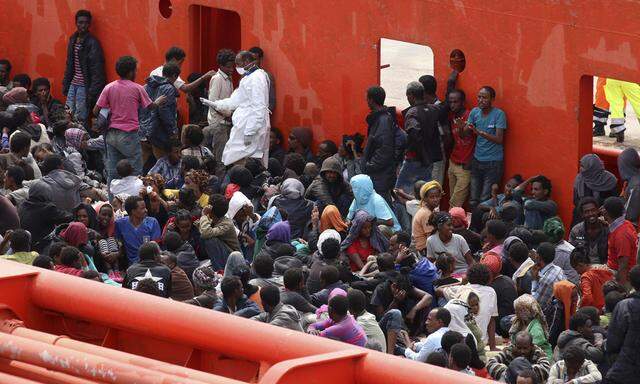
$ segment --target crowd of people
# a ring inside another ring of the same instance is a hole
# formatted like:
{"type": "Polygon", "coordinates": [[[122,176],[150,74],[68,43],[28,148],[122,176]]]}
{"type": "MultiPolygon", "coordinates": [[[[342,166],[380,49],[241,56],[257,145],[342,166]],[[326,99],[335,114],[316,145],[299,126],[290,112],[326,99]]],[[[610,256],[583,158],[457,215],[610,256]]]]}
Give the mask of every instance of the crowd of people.
{"type": "Polygon", "coordinates": [[[294,126],[287,137],[269,123],[276,104],[274,77],[262,68],[263,51],[257,47],[237,53],[225,48],[217,53],[218,70],[181,78],[185,52],[176,46],[167,50],[165,61],[138,85],[137,59],[123,55],[114,65],[119,78],[107,84],[100,41],[90,33],[91,13],[83,9],[75,15],[77,30],[69,39],[66,69],[62,86],[65,103],[52,97],[50,80],[12,73],[10,60],[0,60],[0,125],[2,132],[0,215],[1,258],[158,296],[455,370],[512,384],[634,382],[640,371],[640,274],[637,227],[640,211],[640,156],[632,147],[618,157],[620,180],[606,169],[595,153],[583,156],[574,183],[573,222],[564,224],[552,196],[552,182],[543,175],[503,177],[506,113],[494,105],[497,92],[489,85],[478,89],[475,108],[456,85],[458,72],[450,74],[443,100],[437,97],[437,80],[429,74],[407,84],[406,94],[410,107],[400,113],[385,104],[385,90],[377,85],[367,89],[367,135],[344,135],[340,143],[325,139],[315,147],[312,129],[294,126]],[[187,97],[189,116],[179,116],[178,97],[187,97]],[[234,90],[234,70],[242,77],[234,90]]]}

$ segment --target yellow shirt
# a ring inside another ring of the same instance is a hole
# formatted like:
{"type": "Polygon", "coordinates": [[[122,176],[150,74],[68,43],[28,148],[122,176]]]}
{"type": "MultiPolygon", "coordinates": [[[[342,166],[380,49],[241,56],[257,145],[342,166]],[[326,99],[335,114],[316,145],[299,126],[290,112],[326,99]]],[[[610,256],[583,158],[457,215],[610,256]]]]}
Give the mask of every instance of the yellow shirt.
{"type": "Polygon", "coordinates": [[[18,262],[23,264],[32,265],[35,258],[39,256],[38,252],[33,251],[29,252],[17,252],[11,255],[0,255],[1,259],[9,260],[18,262]]]}
{"type": "MultiPolygon", "coordinates": [[[[174,199],[178,198],[179,190],[175,189],[165,189],[164,192],[164,196],[167,198],[174,198],[174,199]]],[[[200,197],[197,201],[201,208],[203,208],[207,206],[209,201],[209,195],[202,193],[200,197]]]]}

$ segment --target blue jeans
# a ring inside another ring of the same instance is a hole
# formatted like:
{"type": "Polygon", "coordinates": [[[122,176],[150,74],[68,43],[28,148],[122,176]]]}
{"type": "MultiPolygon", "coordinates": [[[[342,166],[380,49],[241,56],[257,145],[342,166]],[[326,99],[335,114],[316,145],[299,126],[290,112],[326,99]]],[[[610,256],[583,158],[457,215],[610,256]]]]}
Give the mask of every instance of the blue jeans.
{"type": "Polygon", "coordinates": [[[481,202],[488,200],[491,196],[491,184],[500,183],[503,175],[503,161],[479,161],[473,158],[471,165],[471,189],[470,204],[473,209],[481,202]]]}
{"type": "Polygon", "coordinates": [[[67,95],[66,104],[71,110],[77,120],[81,122],[86,122],[88,116],[86,87],[70,84],[69,89],[67,95]]]}
{"type": "Polygon", "coordinates": [[[421,180],[427,182],[432,180],[432,174],[433,164],[426,167],[423,165],[421,161],[411,160],[404,160],[400,169],[395,187],[403,190],[405,193],[413,195],[415,182],[421,180]]]}
{"type": "Polygon", "coordinates": [[[116,165],[120,160],[127,159],[133,167],[134,175],[142,175],[142,154],[139,136],[137,131],[127,132],[111,128],[107,131],[105,140],[106,148],[106,165],[108,180],[108,186],[112,180],[119,177],[116,170],[116,165]]]}

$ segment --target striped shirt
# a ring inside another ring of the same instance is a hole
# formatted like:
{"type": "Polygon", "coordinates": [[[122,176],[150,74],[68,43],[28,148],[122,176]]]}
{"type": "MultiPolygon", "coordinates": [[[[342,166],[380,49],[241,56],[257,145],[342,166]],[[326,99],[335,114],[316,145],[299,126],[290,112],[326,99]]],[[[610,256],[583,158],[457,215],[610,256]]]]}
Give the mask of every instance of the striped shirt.
{"type": "Polygon", "coordinates": [[[85,86],[85,80],[81,68],[79,54],[82,47],[82,43],[76,42],[74,45],[74,74],[72,79],[71,84],[81,86],[85,86]]]}

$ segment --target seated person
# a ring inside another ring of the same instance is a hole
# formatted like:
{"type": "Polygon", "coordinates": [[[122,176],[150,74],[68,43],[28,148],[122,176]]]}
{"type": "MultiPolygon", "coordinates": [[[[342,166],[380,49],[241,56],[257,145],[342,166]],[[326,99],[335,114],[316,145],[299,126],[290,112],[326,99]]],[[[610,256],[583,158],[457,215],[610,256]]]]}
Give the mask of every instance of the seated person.
{"type": "Polygon", "coordinates": [[[602,379],[602,375],[595,364],[591,361],[585,358],[585,352],[577,346],[572,346],[565,349],[561,360],[558,361],[551,367],[548,382],[550,384],[562,384],[566,383],[577,384],[595,384],[600,383],[602,379]]]}
{"type": "Polygon", "coordinates": [[[193,278],[193,284],[196,291],[201,293],[197,296],[189,300],[184,301],[185,303],[211,309],[219,299],[217,294],[216,287],[219,284],[220,276],[210,265],[204,264],[194,271],[192,276],[193,278]]]}
{"type": "Polygon", "coordinates": [[[600,205],[596,199],[590,196],[582,199],[576,209],[581,215],[581,221],[574,225],[569,234],[569,242],[576,247],[582,247],[588,252],[588,256],[592,264],[606,264],[608,252],[608,241],[609,229],[608,225],[599,219],[600,215],[600,205]]]}
{"type": "Polygon", "coordinates": [[[214,194],[209,197],[209,204],[204,208],[198,225],[206,253],[211,261],[212,267],[216,270],[223,269],[230,253],[234,251],[240,251],[240,246],[235,226],[231,218],[227,217],[229,205],[228,201],[221,194],[214,194]]]}
{"type": "Polygon", "coordinates": [[[344,296],[336,295],[328,302],[328,308],[329,318],[312,324],[307,329],[308,333],[341,341],[363,347],[367,344],[367,337],[364,330],[348,312],[349,305],[348,298],[344,296]]]}
{"type": "Polygon", "coordinates": [[[544,351],[540,348],[534,345],[532,337],[525,331],[521,331],[516,334],[514,343],[509,345],[496,355],[488,359],[487,364],[487,369],[491,377],[496,380],[505,381],[505,375],[511,362],[518,357],[524,357],[532,364],[532,368],[540,381],[546,382],[550,368],[550,363],[544,351]]]}
{"type": "Polygon", "coordinates": [[[352,178],[350,182],[354,196],[354,199],[350,207],[347,217],[348,220],[353,220],[357,211],[362,210],[366,211],[370,216],[375,217],[377,225],[384,225],[388,227],[392,227],[393,232],[400,231],[401,227],[395,215],[384,198],[374,191],[373,183],[369,175],[361,174],[352,178]]]}
{"type": "Polygon", "coordinates": [[[130,265],[139,261],[138,254],[138,250],[143,244],[153,240],[161,240],[161,231],[159,223],[155,218],[147,216],[147,209],[143,199],[137,195],[127,197],[124,203],[124,207],[128,215],[115,221],[115,237],[121,242],[130,265]]]}
{"type": "Polygon", "coordinates": [[[342,243],[341,247],[349,259],[352,273],[362,269],[369,256],[378,254],[387,250],[388,246],[388,241],[380,231],[375,223],[376,219],[365,211],[361,210],[355,213],[347,238],[342,243]]]}
{"type": "Polygon", "coordinates": [[[431,215],[430,222],[437,231],[428,237],[426,245],[426,254],[429,259],[435,261],[438,254],[447,254],[452,255],[455,259],[455,265],[454,274],[462,275],[466,274],[468,268],[474,261],[467,243],[465,239],[460,235],[453,233],[451,216],[446,212],[437,212],[431,215]]]}
{"type": "Polygon", "coordinates": [[[181,160],[181,154],[180,150],[181,146],[180,142],[176,140],[172,140],[169,144],[169,148],[165,148],[167,151],[167,155],[159,158],[154,165],[148,172],[148,174],[152,174],[156,173],[161,175],[167,182],[179,178],[182,169],[181,160]]]}
{"type": "Polygon", "coordinates": [[[604,284],[609,281],[615,278],[610,269],[604,265],[591,265],[591,260],[587,253],[586,249],[579,247],[573,250],[570,257],[571,266],[580,276],[580,282],[579,286],[581,294],[580,307],[594,306],[600,310],[604,308],[605,300],[603,289],[604,284]]]}
{"type": "Polygon", "coordinates": [[[301,315],[292,305],[284,304],[280,301],[280,290],[274,286],[267,286],[259,290],[264,312],[252,317],[252,319],[295,331],[303,331],[302,324],[303,320],[301,315]]]}
{"type": "Polygon", "coordinates": [[[431,181],[421,186],[420,195],[421,205],[413,218],[411,227],[412,229],[412,238],[417,252],[424,252],[427,246],[427,239],[435,232],[435,228],[430,220],[431,214],[438,209],[442,195],[442,188],[437,181],[431,181]]]}
{"type": "MultiPolygon", "coordinates": [[[[185,273],[191,282],[192,279],[192,275],[195,269],[199,267],[200,263],[193,248],[188,241],[184,241],[179,233],[171,230],[165,233],[163,241],[166,250],[170,252],[176,256],[177,264],[185,273]]],[[[189,225],[191,222],[190,216],[188,219],[189,225]]]]}
{"type": "Polygon", "coordinates": [[[7,191],[6,196],[15,207],[19,207],[28,197],[29,187],[22,184],[24,180],[33,180],[33,170],[27,165],[25,164],[21,166],[12,165],[6,169],[4,180],[4,187],[7,191]]]}
{"type": "Polygon", "coordinates": [[[449,369],[468,375],[475,376],[475,373],[469,368],[469,364],[471,361],[471,351],[467,344],[459,343],[452,346],[451,351],[449,355],[449,360],[448,365],[449,369]]]}
{"type": "Polygon", "coordinates": [[[558,361],[563,355],[566,349],[572,346],[576,346],[585,352],[585,357],[595,363],[599,364],[604,361],[604,356],[602,340],[599,340],[600,344],[594,345],[594,337],[591,320],[586,314],[577,312],[571,318],[569,324],[569,329],[564,331],[559,335],[554,355],[554,360],[558,361]]]}
{"type": "Polygon", "coordinates": [[[382,352],[386,352],[386,339],[374,315],[366,311],[366,297],[364,293],[357,289],[350,289],[347,296],[349,303],[349,313],[355,318],[358,323],[364,330],[367,337],[367,343],[364,347],[382,352]]]}
{"type": "Polygon", "coordinates": [[[550,197],[552,186],[550,180],[544,176],[540,175],[530,178],[521,183],[513,192],[521,197],[528,185],[531,184],[531,189],[532,197],[525,200],[523,205],[524,209],[524,225],[531,230],[537,230],[542,229],[544,222],[550,218],[556,216],[557,212],[557,204],[550,197]]]}
{"type": "Polygon", "coordinates": [[[14,253],[10,254],[0,255],[0,259],[9,260],[24,264],[31,265],[39,255],[36,251],[31,251],[31,236],[29,232],[23,229],[16,229],[5,233],[2,243],[10,242],[10,247],[14,253]]]}
{"type": "Polygon", "coordinates": [[[50,270],[54,270],[54,265],[53,261],[49,256],[43,255],[39,255],[34,259],[32,264],[33,266],[41,268],[50,270]]]}
{"type": "Polygon", "coordinates": [[[80,276],[83,272],[86,267],[86,263],[83,255],[76,247],[70,246],[65,246],[60,253],[60,262],[55,265],[54,269],[55,271],[76,276],[80,276]]]}
{"type": "Polygon", "coordinates": [[[529,256],[530,251],[526,244],[522,242],[516,242],[509,248],[508,255],[508,259],[515,271],[512,277],[512,279],[516,285],[517,295],[530,294],[531,292],[532,278],[530,271],[535,263],[529,256]]]}
{"type": "Polygon", "coordinates": [[[123,194],[130,196],[137,196],[143,187],[143,181],[137,176],[133,175],[133,168],[131,164],[127,159],[122,159],[116,165],[116,171],[120,179],[113,179],[110,184],[109,191],[112,196],[123,194]]]}
{"type": "Polygon", "coordinates": [[[349,207],[353,199],[353,195],[350,184],[344,180],[339,162],[335,158],[331,157],[323,161],[319,176],[314,179],[307,189],[305,195],[306,198],[317,203],[322,209],[329,205],[335,205],[344,217],[348,212],[349,207]]]}
{"type": "Polygon", "coordinates": [[[144,279],[151,279],[156,283],[162,297],[171,297],[172,289],[172,277],[171,270],[161,262],[160,255],[160,249],[157,243],[149,241],[141,245],[139,249],[139,262],[133,264],[128,269],[127,268],[122,287],[135,290],[139,282],[144,279]]]}
{"type": "Polygon", "coordinates": [[[426,362],[427,357],[433,352],[438,352],[441,348],[441,340],[443,335],[450,330],[448,327],[451,321],[451,314],[446,308],[440,307],[431,310],[428,315],[425,324],[428,335],[426,340],[414,343],[403,333],[406,339],[404,344],[408,347],[404,351],[404,356],[412,360],[426,362]]]}
{"type": "Polygon", "coordinates": [[[159,283],[155,281],[151,278],[144,278],[137,282],[136,287],[132,290],[160,297],[164,297],[162,293],[159,288],[159,283]]]}
{"type": "Polygon", "coordinates": [[[253,260],[251,265],[253,273],[255,277],[249,281],[250,284],[261,288],[268,286],[274,286],[278,288],[283,287],[283,280],[282,276],[273,276],[274,268],[274,260],[269,256],[262,254],[258,254],[253,260]]]}
{"type": "Polygon", "coordinates": [[[170,269],[171,273],[171,299],[178,301],[185,301],[194,298],[194,289],[189,278],[183,269],[178,266],[178,260],[175,254],[170,252],[162,252],[161,259],[162,263],[170,269]]]}
{"type": "Polygon", "coordinates": [[[284,288],[280,295],[280,299],[283,304],[291,305],[297,310],[302,313],[313,313],[318,309],[308,301],[310,300],[304,284],[304,276],[301,268],[288,268],[283,275],[284,284],[284,288]]]}
{"type": "Polygon", "coordinates": [[[320,273],[320,284],[322,288],[320,291],[315,293],[310,296],[311,303],[316,306],[320,306],[328,303],[330,293],[335,289],[338,288],[342,289],[346,291],[348,288],[340,279],[339,271],[335,266],[329,265],[324,267],[323,267],[320,273]]]}
{"type": "Polygon", "coordinates": [[[260,313],[260,309],[256,303],[248,299],[244,293],[242,281],[236,276],[227,276],[223,278],[221,283],[222,299],[215,304],[213,308],[216,311],[227,313],[246,318],[254,317],[260,313]]]}
{"type": "Polygon", "coordinates": [[[196,158],[203,164],[206,157],[213,157],[212,151],[201,143],[204,141],[204,135],[200,126],[193,124],[190,124],[183,126],[181,136],[182,147],[181,156],[192,156],[196,158]]]}
{"type": "Polygon", "coordinates": [[[425,311],[432,303],[432,296],[414,287],[406,274],[398,273],[391,279],[380,284],[376,288],[371,299],[371,304],[375,309],[376,318],[378,318],[381,329],[385,332],[387,339],[387,350],[389,354],[394,352],[398,334],[401,330],[405,330],[408,326],[411,335],[416,334],[422,328],[426,314],[425,311]]]}
{"type": "MultiPolygon", "coordinates": [[[[507,206],[513,206],[517,208],[520,218],[522,215],[522,200],[520,195],[514,194],[514,190],[523,180],[522,175],[516,174],[505,183],[503,194],[499,194],[499,186],[495,183],[491,188],[491,199],[485,201],[479,204],[473,212],[471,220],[471,229],[479,234],[483,229],[486,221],[499,218],[503,208],[507,206]]],[[[521,223],[522,219],[516,220],[521,223]]]]}

